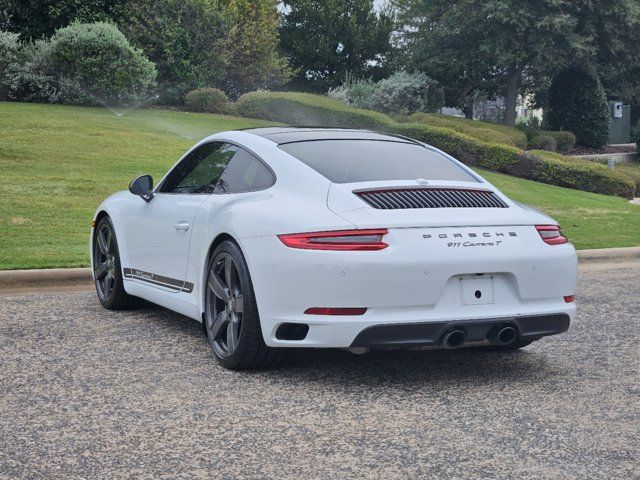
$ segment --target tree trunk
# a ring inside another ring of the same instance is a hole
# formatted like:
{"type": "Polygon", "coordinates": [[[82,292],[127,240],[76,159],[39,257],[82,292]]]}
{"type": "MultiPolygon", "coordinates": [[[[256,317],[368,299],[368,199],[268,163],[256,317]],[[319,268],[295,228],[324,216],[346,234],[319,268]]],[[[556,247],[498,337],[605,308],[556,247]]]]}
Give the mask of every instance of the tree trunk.
{"type": "Polygon", "coordinates": [[[508,126],[515,127],[516,119],[516,110],[517,98],[523,69],[521,65],[514,62],[509,67],[507,73],[507,84],[505,96],[505,107],[504,124],[508,126]]]}
{"type": "Polygon", "coordinates": [[[466,119],[473,119],[473,101],[471,100],[467,100],[469,101],[466,101],[462,109],[462,110],[466,119]]]}

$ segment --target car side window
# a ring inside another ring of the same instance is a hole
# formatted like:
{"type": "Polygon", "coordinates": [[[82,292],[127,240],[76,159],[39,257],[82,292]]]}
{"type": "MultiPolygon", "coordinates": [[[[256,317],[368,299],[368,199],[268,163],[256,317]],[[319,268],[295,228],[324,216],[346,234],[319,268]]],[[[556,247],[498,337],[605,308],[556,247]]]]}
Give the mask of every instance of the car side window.
{"type": "Polygon", "coordinates": [[[228,164],[220,179],[216,193],[235,193],[261,190],[271,187],[275,181],[274,175],[264,164],[253,155],[247,151],[238,147],[235,154],[228,164]]]}
{"type": "Polygon", "coordinates": [[[192,152],[185,158],[172,170],[163,183],[160,189],[161,193],[215,193],[222,175],[229,162],[239,149],[233,145],[225,143],[216,142],[203,145],[192,152]]]}

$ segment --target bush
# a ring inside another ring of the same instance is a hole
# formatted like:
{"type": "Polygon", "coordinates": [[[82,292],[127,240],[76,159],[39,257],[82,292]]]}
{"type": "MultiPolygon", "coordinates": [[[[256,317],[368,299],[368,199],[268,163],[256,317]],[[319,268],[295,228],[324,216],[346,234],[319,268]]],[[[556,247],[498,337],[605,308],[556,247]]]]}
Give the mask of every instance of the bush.
{"type": "Polygon", "coordinates": [[[599,148],[605,145],[608,141],[609,119],[609,110],[605,91],[598,77],[580,68],[570,68],[559,73],[553,80],[549,92],[548,124],[552,130],[566,130],[574,133],[578,144],[588,147],[599,148]]]}
{"type": "Polygon", "coordinates": [[[409,73],[400,71],[377,83],[377,89],[374,96],[374,109],[381,112],[394,115],[407,115],[416,112],[438,112],[444,105],[444,93],[438,82],[422,73],[409,73]]]}
{"type": "Polygon", "coordinates": [[[533,137],[529,142],[529,148],[534,149],[544,150],[554,152],[557,150],[558,146],[556,139],[552,136],[547,134],[547,132],[540,132],[538,135],[533,137]]]}
{"type": "Polygon", "coordinates": [[[408,118],[412,122],[419,123],[431,126],[436,126],[450,128],[480,140],[495,143],[502,143],[518,147],[524,149],[527,145],[527,139],[525,134],[518,129],[501,125],[491,123],[451,116],[422,113],[417,113],[408,118]]]}
{"type": "Polygon", "coordinates": [[[355,80],[348,78],[342,85],[328,92],[328,96],[333,99],[340,101],[355,108],[364,109],[375,109],[374,97],[378,89],[378,84],[369,79],[355,80]]]}
{"type": "Polygon", "coordinates": [[[444,95],[443,90],[436,81],[422,73],[409,73],[400,71],[376,83],[369,80],[348,80],[341,86],[328,92],[329,97],[344,102],[351,106],[358,108],[370,109],[392,115],[409,115],[415,112],[437,112],[444,106],[444,95]]]}
{"type": "Polygon", "coordinates": [[[554,138],[556,142],[557,146],[557,150],[562,153],[569,153],[574,149],[576,141],[576,136],[572,133],[568,131],[544,131],[543,134],[554,138]]]}
{"type": "Polygon", "coordinates": [[[581,190],[609,195],[615,195],[627,198],[633,198],[637,186],[631,178],[623,173],[608,169],[605,165],[583,159],[565,156],[555,153],[539,150],[534,150],[523,156],[520,163],[516,165],[508,172],[522,178],[526,178],[544,183],[581,190]]]}
{"type": "Polygon", "coordinates": [[[0,100],[6,100],[8,97],[8,84],[12,75],[19,68],[22,63],[22,47],[19,41],[19,35],[14,33],[0,31],[0,100]]]}
{"type": "Polygon", "coordinates": [[[635,127],[633,134],[633,137],[632,142],[633,140],[636,144],[637,149],[640,153],[640,120],[639,120],[635,127]]]}
{"type": "MultiPolygon", "coordinates": [[[[58,30],[49,41],[43,41],[38,44],[33,60],[24,73],[27,78],[39,80],[31,82],[36,87],[38,82],[43,83],[41,87],[51,102],[64,103],[101,104],[125,106],[144,102],[152,96],[155,85],[156,70],[153,64],[145,58],[141,51],[131,46],[122,33],[112,24],[98,22],[89,24],[76,23],[58,30]],[[45,89],[44,82],[49,84],[45,89]]],[[[39,96],[38,92],[32,91],[32,95],[39,96]]],[[[30,83],[23,80],[22,84],[30,83]]]]}
{"type": "Polygon", "coordinates": [[[185,97],[185,104],[188,110],[197,112],[220,113],[226,113],[229,109],[229,100],[225,93],[218,89],[214,88],[203,88],[189,91],[185,97]]]}
{"type": "Polygon", "coordinates": [[[381,129],[390,123],[391,119],[383,114],[367,110],[356,109],[335,100],[322,96],[305,93],[256,91],[242,95],[235,104],[234,109],[237,114],[246,117],[265,119],[285,123],[292,125],[337,127],[350,128],[381,129]]]}

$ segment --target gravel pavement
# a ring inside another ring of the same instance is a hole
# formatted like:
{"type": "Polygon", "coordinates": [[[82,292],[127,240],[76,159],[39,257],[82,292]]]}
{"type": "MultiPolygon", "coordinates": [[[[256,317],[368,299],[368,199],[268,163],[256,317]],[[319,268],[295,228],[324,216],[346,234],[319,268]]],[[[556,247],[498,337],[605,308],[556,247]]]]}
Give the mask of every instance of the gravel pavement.
{"type": "Polygon", "coordinates": [[[217,365],[198,323],[158,308],[113,313],[102,309],[91,292],[0,297],[0,478],[322,478],[520,478],[640,478],[640,400],[639,351],[640,264],[582,268],[578,288],[579,318],[567,334],[539,341],[519,352],[509,354],[471,350],[418,352],[384,352],[358,356],[342,351],[300,351],[289,364],[277,370],[254,373],[228,372],[217,365]]]}

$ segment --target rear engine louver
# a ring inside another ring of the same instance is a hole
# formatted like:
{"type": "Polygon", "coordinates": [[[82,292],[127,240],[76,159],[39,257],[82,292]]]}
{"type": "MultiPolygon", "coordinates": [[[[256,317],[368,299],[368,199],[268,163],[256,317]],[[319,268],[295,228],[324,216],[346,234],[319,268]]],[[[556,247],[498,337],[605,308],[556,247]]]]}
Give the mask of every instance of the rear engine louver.
{"type": "Polygon", "coordinates": [[[394,189],[359,191],[353,192],[371,206],[378,209],[447,208],[505,208],[509,206],[504,202],[493,192],[485,190],[469,189],[434,188],[404,188],[400,189],[394,189]]]}

